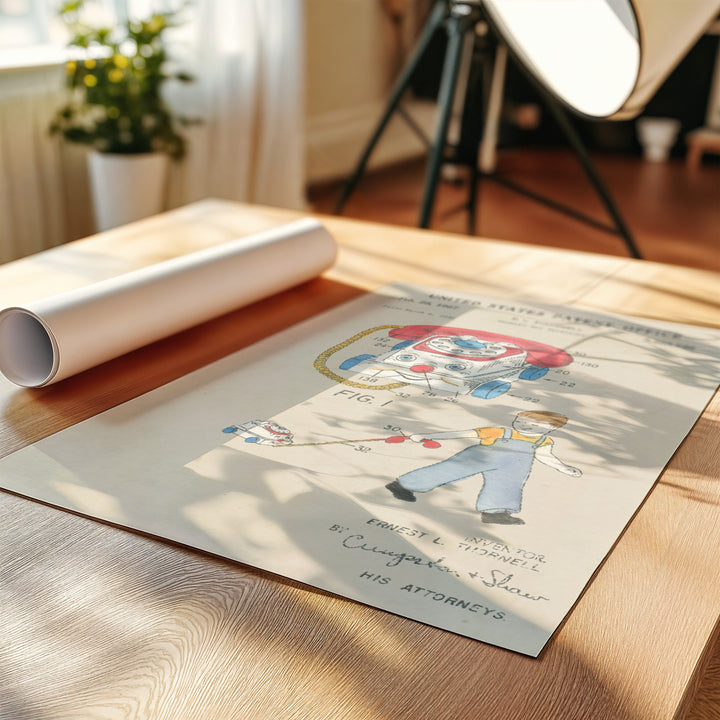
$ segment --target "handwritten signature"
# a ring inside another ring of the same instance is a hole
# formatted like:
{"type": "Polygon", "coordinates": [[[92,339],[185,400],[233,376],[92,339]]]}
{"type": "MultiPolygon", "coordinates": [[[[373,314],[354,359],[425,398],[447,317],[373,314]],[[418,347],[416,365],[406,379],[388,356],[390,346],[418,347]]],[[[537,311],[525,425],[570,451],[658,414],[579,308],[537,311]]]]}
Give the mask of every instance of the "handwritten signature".
{"type": "Polygon", "coordinates": [[[403,552],[399,552],[383,548],[364,542],[365,539],[363,535],[358,534],[348,536],[343,540],[342,544],[346,549],[359,550],[387,556],[391,559],[386,562],[386,567],[396,567],[402,563],[408,563],[419,566],[426,567],[461,577],[459,572],[443,564],[444,558],[440,558],[436,561],[428,560],[422,557],[403,552]]]}
{"type": "MultiPolygon", "coordinates": [[[[396,567],[405,563],[436,570],[461,578],[461,572],[444,564],[445,557],[434,560],[429,560],[420,556],[388,549],[365,541],[365,537],[360,534],[353,534],[344,538],[342,542],[343,547],[350,550],[358,550],[388,557],[385,567],[396,567]]],[[[534,601],[549,601],[548,597],[528,592],[516,585],[511,583],[515,575],[496,569],[491,571],[489,577],[480,576],[477,572],[467,573],[472,579],[479,579],[487,588],[497,588],[512,595],[534,601]]]]}
{"type": "Polygon", "coordinates": [[[541,595],[536,595],[529,593],[519,587],[509,584],[515,575],[509,574],[497,569],[491,571],[489,580],[483,577],[479,578],[485,586],[491,588],[496,587],[516,596],[526,598],[533,601],[537,601],[542,600],[549,601],[549,598],[541,595]]]}

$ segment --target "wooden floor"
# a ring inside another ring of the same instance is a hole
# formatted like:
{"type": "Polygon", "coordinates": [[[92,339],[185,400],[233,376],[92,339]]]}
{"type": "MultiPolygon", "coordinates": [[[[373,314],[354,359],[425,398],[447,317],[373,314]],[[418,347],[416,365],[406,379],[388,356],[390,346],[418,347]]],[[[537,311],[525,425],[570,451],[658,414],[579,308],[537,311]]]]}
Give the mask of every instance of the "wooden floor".
{"type": "MultiPolygon", "coordinates": [[[[594,155],[593,160],[645,259],[720,271],[720,163],[709,159],[695,172],[688,171],[682,159],[672,159],[666,163],[649,163],[640,158],[621,155],[594,155]]],[[[516,193],[490,180],[481,181],[478,197],[478,220],[475,234],[493,238],[617,255],[627,254],[625,244],[619,236],[587,225],[516,193]]],[[[574,156],[565,150],[505,149],[498,154],[498,170],[513,181],[589,215],[605,224],[611,223],[599,199],[574,156]]],[[[344,208],[343,216],[398,225],[416,226],[424,185],[425,159],[418,159],[400,165],[366,174],[344,208]]],[[[438,189],[432,223],[432,229],[467,234],[467,183],[442,181],[438,189]]],[[[342,182],[311,188],[309,198],[315,212],[333,213],[342,182]]]]}

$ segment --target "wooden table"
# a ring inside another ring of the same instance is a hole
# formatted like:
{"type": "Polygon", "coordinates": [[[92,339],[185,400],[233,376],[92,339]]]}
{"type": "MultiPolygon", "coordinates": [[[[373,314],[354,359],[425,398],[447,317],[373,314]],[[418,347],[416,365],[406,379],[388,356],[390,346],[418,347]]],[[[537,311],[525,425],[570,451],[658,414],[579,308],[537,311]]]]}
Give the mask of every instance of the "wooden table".
{"type": "MultiPolygon", "coordinates": [[[[720,653],[713,654],[720,614],[720,403],[717,394],[567,619],[537,660],[407,620],[262,572],[1,492],[0,635],[0,718],[11,720],[106,718],[388,720],[590,718],[620,720],[719,717],[720,653]]],[[[0,456],[10,452],[180,376],[315,313],[384,283],[404,280],[506,297],[516,296],[720,327],[719,277],[711,273],[630,260],[375,225],[321,217],[342,247],[337,265],[322,278],[257,304],[252,314],[232,313],[43,390],[24,390],[1,381],[0,456]]],[[[5,305],[67,289],[295,219],[298,213],[217,201],[206,201],[0,267],[0,302],[5,305]]]]}

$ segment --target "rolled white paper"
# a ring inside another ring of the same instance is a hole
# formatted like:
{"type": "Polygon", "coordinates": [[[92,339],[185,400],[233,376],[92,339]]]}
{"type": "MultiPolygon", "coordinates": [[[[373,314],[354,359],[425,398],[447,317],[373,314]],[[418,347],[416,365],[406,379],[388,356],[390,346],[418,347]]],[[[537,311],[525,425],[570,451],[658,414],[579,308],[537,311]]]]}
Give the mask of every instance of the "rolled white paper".
{"type": "Polygon", "coordinates": [[[87,286],[28,303],[24,306],[6,308],[0,312],[0,371],[11,381],[21,386],[40,387],[56,382],[140,347],[314,278],[334,263],[337,250],[334,240],[320,223],[308,218],[271,230],[198,251],[87,286]]]}

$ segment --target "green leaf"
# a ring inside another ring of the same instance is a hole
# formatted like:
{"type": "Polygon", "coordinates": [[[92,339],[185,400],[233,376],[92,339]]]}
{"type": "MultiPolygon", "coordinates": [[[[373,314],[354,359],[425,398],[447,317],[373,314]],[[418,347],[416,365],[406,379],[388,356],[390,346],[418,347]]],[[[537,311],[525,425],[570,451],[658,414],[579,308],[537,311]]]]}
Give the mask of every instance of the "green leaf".
{"type": "Polygon", "coordinates": [[[141,21],[128,22],[116,28],[87,26],[80,21],[79,12],[85,4],[85,0],[65,0],[58,13],[70,32],[69,46],[91,52],[96,59],[69,64],[66,79],[68,100],[56,113],[49,128],[52,133],[61,133],[68,141],[88,144],[106,151],[135,153],[158,149],[174,157],[181,157],[185,150],[185,140],[175,129],[187,120],[175,118],[164,103],[161,92],[163,84],[168,78],[190,83],[194,78],[190,73],[180,72],[167,76],[162,70],[168,56],[163,43],[163,34],[168,27],[180,25],[176,12],[156,13],[141,21]],[[127,55],[120,55],[120,48],[125,40],[133,40],[134,50],[127,55]]]}

